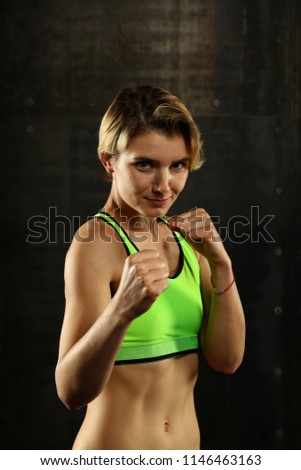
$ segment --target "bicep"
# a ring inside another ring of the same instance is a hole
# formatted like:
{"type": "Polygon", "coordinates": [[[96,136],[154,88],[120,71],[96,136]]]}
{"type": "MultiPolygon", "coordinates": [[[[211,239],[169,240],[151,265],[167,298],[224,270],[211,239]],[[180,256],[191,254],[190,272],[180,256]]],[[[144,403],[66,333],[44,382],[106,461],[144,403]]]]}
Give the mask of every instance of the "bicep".
{"type": "Polygon", "coordinates": [[[60,360],[92,326],[109,303],[111,299],[110,282],[110,274],[109,263],[106,262],[107,257],[103,251],[97,244],[81,243],[74,240],[66,256],[64,278],[65,276],[65,310],[63,323],[60,340],[59,355],[60,360]]]}

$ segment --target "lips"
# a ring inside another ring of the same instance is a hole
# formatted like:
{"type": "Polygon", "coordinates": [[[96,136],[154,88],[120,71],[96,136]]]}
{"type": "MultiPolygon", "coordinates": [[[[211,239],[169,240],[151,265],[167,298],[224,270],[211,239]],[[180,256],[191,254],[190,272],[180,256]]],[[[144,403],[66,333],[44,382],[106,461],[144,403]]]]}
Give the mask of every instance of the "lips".
{"type": "Polygon", "coordinates": [[[170,201],[171,197],[164,199],[157,199],[147,198],[148,200],[156,206],[163,206],[170,201]]]}

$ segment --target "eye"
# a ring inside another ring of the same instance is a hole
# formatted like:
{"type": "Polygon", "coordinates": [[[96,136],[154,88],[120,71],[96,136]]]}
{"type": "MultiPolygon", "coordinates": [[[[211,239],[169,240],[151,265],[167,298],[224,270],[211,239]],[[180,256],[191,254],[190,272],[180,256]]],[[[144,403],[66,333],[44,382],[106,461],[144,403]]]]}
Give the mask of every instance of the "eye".
{"type": "Polygon", "coordinates": [[[175,170],[181,170],[187,168],[188,164],[188,161],[184,160],[186,161],[178,161],[172,164],[172,168],[175,170]]]}
{"type": "Polygon", "coordinates": [[[140,161],[135,164],[135,165],[138,170],[143,171],[147,170],[151,168],[151,163],[147,161],[140,161]]]}

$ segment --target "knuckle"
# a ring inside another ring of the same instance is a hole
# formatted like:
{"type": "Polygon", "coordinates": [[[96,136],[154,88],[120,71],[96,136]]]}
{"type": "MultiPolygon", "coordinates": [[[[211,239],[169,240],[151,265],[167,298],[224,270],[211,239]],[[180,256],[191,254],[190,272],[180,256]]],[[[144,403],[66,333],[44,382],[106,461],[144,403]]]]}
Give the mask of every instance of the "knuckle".
{"type": "Polygon", "coordinates": [[[133,266],[136,277],[140,279],[141,281],[144,277],[145,273],[144,267],[141,265],[140,265],[137,264],[133,266]]]}
{"type": "Polygon", "coordinates": [[[158,264],[158,268],[166,269],[164,268],[166,268],[166,264],[164,260],[161,258],[160,259],[158,264]]]}
{"type": "Polygon", "coordinates": [[[176,219],[177,224],[183,224],[185,222],[186,218],[183,216],[177,216],[176,219]]]}
{"type": "Polygon", "coordinates": [[[149,285],[145,285],[144,288],[144,295],[150,299],[154,301],[158,296],[158,294],[155,288],[149,285]]]}

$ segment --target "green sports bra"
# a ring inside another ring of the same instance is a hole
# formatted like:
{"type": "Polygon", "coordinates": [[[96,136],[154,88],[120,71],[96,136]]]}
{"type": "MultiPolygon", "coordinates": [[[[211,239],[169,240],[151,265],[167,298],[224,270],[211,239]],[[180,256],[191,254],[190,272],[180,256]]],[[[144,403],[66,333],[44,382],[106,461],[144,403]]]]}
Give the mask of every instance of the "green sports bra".
{"type": "MultiPolygon", "coordinates": [[[[127,331],[116,358],[115,365],[124,364],[155,361],[170,357],[194,352],[198,350],[200,331],[203,314],[203,307],[200,286],[200,270],[197,258],[191,247],[178,232],[172,232],[178,244],[180,252],[180,267],[174,276],[169,278],[169,287],[164,291],[160,295],[146,312],[132,322],[127,331]]],[[[124,245],[128,255],[138,252],[139,250],[115,219],[105,212],[99,212],[94,216],[102,219],[115,229],[124,245]]],[[[164,218],[157,219],[168,225],[168,221],[164,218]]]]}

